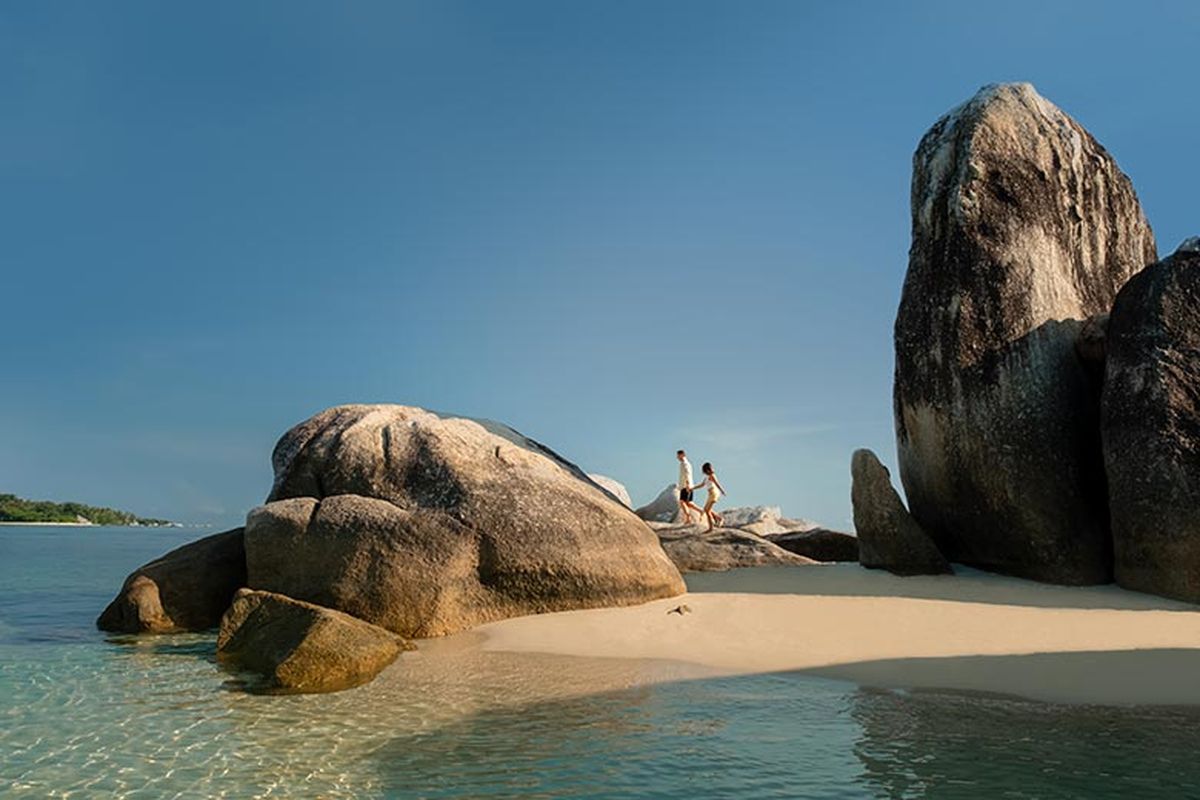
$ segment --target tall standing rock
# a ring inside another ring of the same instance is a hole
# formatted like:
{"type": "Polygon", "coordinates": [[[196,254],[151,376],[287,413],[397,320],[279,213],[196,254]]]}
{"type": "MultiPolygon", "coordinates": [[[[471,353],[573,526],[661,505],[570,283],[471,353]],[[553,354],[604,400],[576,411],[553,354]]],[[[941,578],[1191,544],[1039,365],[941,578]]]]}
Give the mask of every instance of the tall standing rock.
{"type": "Polygon", "coordinates": [[[1200,238],[1187,241],[1174,255],[1145,269],[1128,282],[1117,297],[1109,322],[1107,341],[1108,356],[1102,406],[1102,423],[1115,555],[1115,578],[1124,587],[1200,603],[1200,238]]]}
{"type": "Polygon", "coordinates": [[[884,569],[901,576],[944,574],[953,572],[949,563],[907,510],[893,487],[889,472],[870,449],[859,449],[853,453],[851,461],[852,487],[851,494],[854,522],[857,535],[859,563],[866,568],[884,569]]]}
{"type": "Polygon", "coordinates": [[[950,560],[1038,580],[1069,584],[1097,583],[1111,580],[1111,554],[1100,440],[1098,392],[1074,346],[1084,320],[1109,309],[1118,290],[1131,275],[1156,259],[1154,240],[1129,180],[1088,132],[1026,84],[991,85],[937,122],[923,138],[914,157],[910,261],[895,326],[896,365],[894,403],[900,473],[912,514],[950,560]]]}

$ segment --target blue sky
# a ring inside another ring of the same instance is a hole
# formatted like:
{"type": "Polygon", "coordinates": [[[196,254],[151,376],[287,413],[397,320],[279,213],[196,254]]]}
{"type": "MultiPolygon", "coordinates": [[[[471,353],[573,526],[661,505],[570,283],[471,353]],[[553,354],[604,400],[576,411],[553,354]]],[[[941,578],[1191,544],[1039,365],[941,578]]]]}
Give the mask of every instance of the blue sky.
{"type": "Polygon", "coordinates": [[[1164,251],[1198,232],[1195,80],[1200,3],[1043,3],[496,2],[454,3],[7,3],[0,6],[0,230],[4,308],[0,320],[0,492],[107,504],[193,522],[236,523],[270,488],[269,449],[284,430],[322,408],[344,402],[400,402],[500,419],[554,447],[585,468],[618,477],[642,503],[673,479],[676,447],[717,464],[731,504],[770,503],[834,526],[849,526],[849,452],[868,445],[892,465],[891,330],[906,262],[911,151],[935,118],[988,82],[1026,79],[1090,129],[1132,177],[1164,251]]]}

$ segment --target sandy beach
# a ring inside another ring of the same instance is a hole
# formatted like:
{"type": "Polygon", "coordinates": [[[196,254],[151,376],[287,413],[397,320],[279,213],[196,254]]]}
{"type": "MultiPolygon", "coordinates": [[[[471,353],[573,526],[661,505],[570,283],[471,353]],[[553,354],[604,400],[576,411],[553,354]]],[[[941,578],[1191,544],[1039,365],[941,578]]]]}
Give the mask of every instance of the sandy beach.
{"type": "Polygon", "coordinates": [[[798,671],[879,687],[984,691],[1049,701],[1079,703],[1200,705],[1200,614],[1195,606],[1106,586],[1077,588],[1046,585],[958,568],[958,576],[902,578],[850,564],[792,568],[760,568],[688,575],[689,595],[634,607],[575,611],[506,620],[481,627],[485,650],[601,657],[675,660],[704,666],[728,675],[798,671]],[[683,603],[691,609],[684,615],[667,612],[683,603]]]}

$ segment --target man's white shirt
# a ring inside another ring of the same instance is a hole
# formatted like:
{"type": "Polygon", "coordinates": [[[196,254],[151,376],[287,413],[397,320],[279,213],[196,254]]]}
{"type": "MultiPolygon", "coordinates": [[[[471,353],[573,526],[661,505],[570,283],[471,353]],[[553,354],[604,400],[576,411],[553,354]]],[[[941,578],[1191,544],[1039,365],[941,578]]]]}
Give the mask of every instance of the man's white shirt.
{"type": "Polygon", "coordinates": [[[678,488],[683,489],[691,489],[693,478],[692,466],[686,457],[680,462],[679,471],[679,483],[678,488]]]}

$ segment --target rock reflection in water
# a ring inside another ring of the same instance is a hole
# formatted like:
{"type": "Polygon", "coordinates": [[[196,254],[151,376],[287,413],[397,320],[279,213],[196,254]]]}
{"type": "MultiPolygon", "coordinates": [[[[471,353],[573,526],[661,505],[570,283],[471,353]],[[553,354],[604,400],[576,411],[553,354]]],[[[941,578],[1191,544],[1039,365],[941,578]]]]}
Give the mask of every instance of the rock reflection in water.
{"type": "Polygon", "coordinates": [[[862,726],[862,736],[853,749],[863,767],[863,783],[872,790],[870,796],[893,799],[964,800],[988,797],[1021,798],[1067,798],[1200,797],[1200,765],[1194,757],[1200,750],[1200,709],[1183,708],[1056,705],[1005,697],[939,692],[898,692],[866,689],[856,692],[851,716],[862,726]]]}

